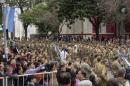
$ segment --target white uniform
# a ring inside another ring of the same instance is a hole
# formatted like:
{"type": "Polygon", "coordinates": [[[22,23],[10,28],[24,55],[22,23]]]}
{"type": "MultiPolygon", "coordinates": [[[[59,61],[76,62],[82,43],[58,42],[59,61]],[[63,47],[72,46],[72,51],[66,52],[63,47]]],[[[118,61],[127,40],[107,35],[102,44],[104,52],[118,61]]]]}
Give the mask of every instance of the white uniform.
{"type": "Polygon", "coordinates": [[[66,61],[66,58],[68,54],[65,50],[62,50],[60,53],[60,58],[62,61],[66,61]]]}

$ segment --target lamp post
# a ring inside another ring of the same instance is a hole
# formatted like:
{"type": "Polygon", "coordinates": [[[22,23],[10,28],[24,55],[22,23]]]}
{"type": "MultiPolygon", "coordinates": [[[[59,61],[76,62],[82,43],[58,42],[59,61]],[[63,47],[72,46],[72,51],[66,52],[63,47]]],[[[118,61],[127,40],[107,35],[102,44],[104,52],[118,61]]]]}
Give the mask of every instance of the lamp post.
{"type": "Polygon", "coordinates": [[[118,14],[119,12],[118,16],[119,14],[118,22],[118,26],[119,34],[118,32],[119,38],[119,44],[123,43],[122,42],[121,40],[123,36],[124,38],[125,36],[124,37],[125,33],[124,35],[125,31],[125,23],[124,25],[125,14],[127,13],[127,9],[126,6],[122,5],[119,6],[118,14]]]}
{"type": "Polygon", "coordinates": [[[120,30],[121,36],[124,36],[125,31],[125,27],[124,24],[125,26],[124,21],[124,15],[125,15],[127,11],[125,10],[127,10],[125,6],[121,6],[120,11],[121,15],[123,18],[121,20],[121,27],[120,25],[121,29],[121,32],[120,30]]]}
{"type": "Polygon", "coordinates": [[[5,0],[0,0],[0,3],[2,7],[2,15],[3,13],[2,17],[3,29],[4,43],[4,57],[7,61],[8,57],[8,51],[7,42],[6,29],[7,29],[6,26],[6,15],[4,13],[4,8],[6,7],[5,4],[5,0]]]}

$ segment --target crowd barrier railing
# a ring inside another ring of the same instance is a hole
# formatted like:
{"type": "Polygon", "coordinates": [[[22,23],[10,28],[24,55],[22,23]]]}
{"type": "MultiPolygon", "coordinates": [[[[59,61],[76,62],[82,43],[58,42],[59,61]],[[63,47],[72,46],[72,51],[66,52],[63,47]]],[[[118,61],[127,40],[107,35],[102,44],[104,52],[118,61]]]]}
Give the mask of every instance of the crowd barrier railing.
{"type": "Polygon", "coordinates": [[[51,72],[44,72],[40,73],[30,74],[16,75],[15,77],[15,75],[12,77],[7,76],[5,77],[0,77],[0,86],[28,86],[29,82],[28,79],[28,77],[33,75],[34,76],[36,77],[37,81],[38,81],[39,78],[39,82],[36,83],[40,84],[42,86],[57,86],[53,84],[56,83],[57,83],[56,80],[56,75],[57,71],[53,71],[51,72]]]}

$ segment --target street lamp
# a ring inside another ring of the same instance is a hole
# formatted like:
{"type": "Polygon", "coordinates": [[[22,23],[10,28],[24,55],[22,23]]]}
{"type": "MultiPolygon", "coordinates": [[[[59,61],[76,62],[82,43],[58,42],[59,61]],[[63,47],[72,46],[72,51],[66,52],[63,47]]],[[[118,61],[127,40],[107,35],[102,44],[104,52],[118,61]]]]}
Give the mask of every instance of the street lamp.
{"type": "Polygon", "coordinates": [[[125,14],[127,13],[127,8],[125,6],[121,6],[120,9],[120,13],[125,14]]]}
{"type": "Polygon", "coordinates": [[[125,34],[125,23],[124,25],[125,14],[127,13],[127,9],[126,6],[122,5],[120,5],[119,10],[120,19],[119,20],[119,30],[120,38],[119,39],[121,44],[121,42],[122,36],[124,39],[125,35],[124,32],[125,34]]]}
{"type": "Polygon", "coordinates": [[[121,13],[124,13],[122,14],[126,13],[126,8],[124,7],[125,8],[121,8],[121,13]]]}

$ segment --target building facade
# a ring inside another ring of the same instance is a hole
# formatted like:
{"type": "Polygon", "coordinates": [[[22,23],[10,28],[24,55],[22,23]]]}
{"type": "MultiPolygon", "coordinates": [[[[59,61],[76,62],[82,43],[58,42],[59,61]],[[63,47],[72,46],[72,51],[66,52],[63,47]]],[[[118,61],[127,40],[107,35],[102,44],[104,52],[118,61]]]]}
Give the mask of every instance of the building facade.
{"type": "MultiPolygon", "coordinates": [[[[69,29],[65,24],[63,27],[61,33],[61,35],[68,35],[66,34],[73,35],[84,35],[84,38],[93,37],[95,36],[95,32],[93,27],[91,23],[90,23],[88,19],[85,19],[85,21],[80,21],[80,20],[76,22],[72,25],[71,24],[71,29],[69,29]]],[[[100,37],[110,38],[115,37],[118,35],[118,28],[117,28],[115,23],[111,22],[107,23],[108,24],[101,23],[99,33],[100,31],[100,37]]],[[[24,37],[24,29],[22,25],[22,23],[18,17],[19,13],[20,15],[20,10],[18,9],[16,9],[14,22],[15,22],[14,24],[15,28],[14,33],[15,31],[15,37],[20,37],[20,38],[24,37]]],[[[37,28],[33,25],[29,25],[28,28],[28,37],[30,37],[30,35],[35,34],[37,34],[37,28]]],[[[124,33],[127,38],[129,38],[130,36],[130,22],[127,22],[125,25],[124,33]]]]}
{"type": "MultiPolygon", "coordinates": [[[[89,21],[90,20],[86,19],[85,22],[81,21],[78,21],[71,26],[71,29],[67,28],[67,27],[65,24],[64,27],[63,26],[62,30],[61,34],[66,35],[64,34],[77,35],[83,35],[86,37],[84,38],[91,37],[95,37],[95,31],[92,25],[89,21]]],[[[119,31],[117,27],[116,28],[116,23],[112,22],[107,22],[109,23],[104,24],[106,23],[101,23],[99,31],[99,35],[100,37],[109,38],[118,37],[119,36],[119,32],[117,31],[119,31]]],[[[128,38],[130,38],[130,22],[129,22],[125,24],[124,26],[124,30],[123,33],[124,31],[124,36],[128,38]]]]}

